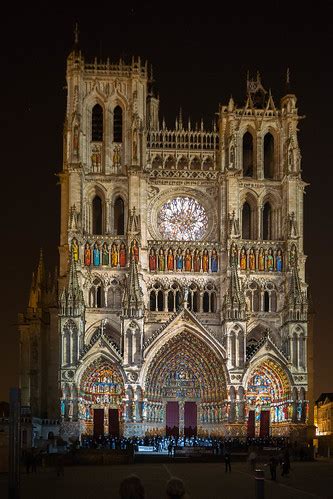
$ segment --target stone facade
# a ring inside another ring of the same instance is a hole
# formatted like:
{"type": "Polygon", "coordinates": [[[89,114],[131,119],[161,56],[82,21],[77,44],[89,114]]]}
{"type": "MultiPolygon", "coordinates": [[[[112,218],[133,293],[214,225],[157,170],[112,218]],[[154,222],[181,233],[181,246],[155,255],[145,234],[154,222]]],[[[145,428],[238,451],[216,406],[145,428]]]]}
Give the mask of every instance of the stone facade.
{"type": "Polygon", "coordinates": [[[76,47],[67,59],[67,105],[64,132],[63,170],[59,175],[61,186],[61,226],[58,292],[46,278],[41,261],[33,283],[28,312],[20,317],[22,399],[37,417],[61,417],[64,434],[92,433],[97,409],[103,409],[103,422],[106,433],[116,410],[121,434],[165,433],[169,402],[178,402],[179,429],[185,431],[188,403],[195,403],[197,433],[228,435],[265,434],[263,412],[272,435],[284,435],[305,430],[308,417],[308,317],[303,244],[303,197],[306,184],[301,177],[301,157],[297,137],[299,118],[295,96],[289,88],[278,107],[259,79],[248,80],[245,104],[239,107],[232,100],[218,109],[218,120],[211,131],[184,121],[180,113],[173,130],[159,121],[159,99],[154,95],[147,65],[133,59],[131,64],[87,63],[76,47]]]}

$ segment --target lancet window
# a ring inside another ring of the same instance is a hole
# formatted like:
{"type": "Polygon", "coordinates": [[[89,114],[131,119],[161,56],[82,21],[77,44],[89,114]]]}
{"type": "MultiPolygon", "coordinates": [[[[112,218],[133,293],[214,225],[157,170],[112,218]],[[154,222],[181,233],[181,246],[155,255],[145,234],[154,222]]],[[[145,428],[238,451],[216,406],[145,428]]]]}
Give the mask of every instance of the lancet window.
{"type": "Polygon", "coordinates": [[[123,199],[119,196],[115,199],[114,206],[114,230],[116,235],[124,235],[125,231],[125,214],[124,203],[123,199]]]}
{"type": "Polygon", "coordinates": [[[111,310],[115,310],[119,311],[121,308],[122,294],[122,290],[120,284],[117,279],[113,279],[107,293],[107,305],[111,310]]]}
{"type": "Polygon", "coordinates": [[[254,175],[254,159],[253,142],[253,138],[250,132],[246,132],[243,137],[243,176],[246,177],[253,177],[254,175]]]}
{"type": "Polygon", "coordinates": [[[264,138],[264,177],[267,179],[273,179],[274,177],[274,164],[275,160],[274,155],[274,138],[271,133],[267,133],[264,138]]]}
{"type": "Polygon", "coordinates": [[[269,202],[264,203],[263,212],[263,239],[266,240],[271,240],[273,239],[272,228],[272,210],[271,206],[269,202]]]}
{"type": "Polygon", "coordinates": [[[103,233],[103,206],[102,199],[97,195],[93,198],[92,205],[92,224],[93,234],[98,235],[104,234],[103,233]]]}
{"type": "Polygon", "coordinates": [[[94,280],[89,292],[89,306],[93,308],[103,308],[104,306],[104,288],[102,283],[100,279],[96,278],[94,280]]]}
{"type": "Polygon", "coordinates": [[[245,291],[246,301],[248,310],[252,312],[277,312],[277,295],[275,287],[272,282],[267,282],[260,286],[256,281],[252,281],[246,286],[245,291]]]}
{"type": "Polygon", "coordinates": [[[150,292],[150,310],[152,311],[156,311],[160,312],[164,311],[164,295],[163,288],[161,284],[157,282],[157,283],[154,284],[153,288],[150,292]]]}
{"type": "Polygon", "coordinates": [[[114,113],[113,120],[114,118],[113,135],[113,141],[117,143],[121,143],[123,139],[122,140],[123,132],[123,114],[122,109],[119,105],[114,108],[114,113]]]}
{"type": "Polygon", "coordinates": [[[102,107],[98,104],[97,104],[93,107],[92,112],[91,133],[91,140],[94,142],[102,142],[103,140],[103,111],[102,107]]]}

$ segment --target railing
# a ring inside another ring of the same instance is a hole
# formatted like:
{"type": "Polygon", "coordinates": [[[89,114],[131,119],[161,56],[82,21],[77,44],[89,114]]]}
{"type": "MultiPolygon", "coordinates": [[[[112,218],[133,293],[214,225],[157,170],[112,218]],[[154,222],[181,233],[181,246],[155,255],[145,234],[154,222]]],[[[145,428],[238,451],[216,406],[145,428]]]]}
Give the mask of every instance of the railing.
{"type": "Polygon", "coordinates": [[[148,77],[148,73],[147,62],[143,66],[139,58],[136,62],[133,58],[131,64],[125,64],[121,59],[118,64],[110,63],[109,57],[106,62],[107,63],[98,62],[96,57],[93,63],[85,63],[85,72],[89,74],[90,73],[95,73],[97,72],[105,74],[111,74],[117,76],[122,76],[129,77],[133,74],[139,74],[141,77],[146,78],[148,77]]]}
{"type": "Polygon", "coordinates": [[[219,137],[217,132],[208,132],[203,130],[197,131],[182,129],[174,130],[164,129],[156,131],[149,131],[147,139],[147,148],[153,150],[158,149],[177,150],[184,151],[188,150],[195,151],[215,151],[218,149],[219,141],[219,137]]]}

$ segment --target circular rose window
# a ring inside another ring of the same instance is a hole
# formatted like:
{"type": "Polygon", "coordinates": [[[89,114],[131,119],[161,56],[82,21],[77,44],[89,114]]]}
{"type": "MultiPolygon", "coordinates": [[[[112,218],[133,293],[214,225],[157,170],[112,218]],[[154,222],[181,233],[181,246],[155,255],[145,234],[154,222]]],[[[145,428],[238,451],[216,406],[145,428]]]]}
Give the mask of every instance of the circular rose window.
{"type": "Polygon", "coordinates": [[[204,207],[197,201],[193,198],[180,196],[166,202],[159,211],[157,219],[159,230],[163,238],[171,240],[200,240],[205,236],[208,226],[208,218],[204,207]]]}

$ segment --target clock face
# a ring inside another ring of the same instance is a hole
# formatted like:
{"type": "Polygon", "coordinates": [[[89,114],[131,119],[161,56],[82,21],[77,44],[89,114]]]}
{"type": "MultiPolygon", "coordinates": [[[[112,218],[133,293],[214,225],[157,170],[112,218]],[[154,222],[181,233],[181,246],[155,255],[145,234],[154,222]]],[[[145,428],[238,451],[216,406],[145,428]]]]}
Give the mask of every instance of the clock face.
{"type": "Polygon", "coordinates": [[[196,199],[189,197],[179,196],[170,200],[169,200],[163,205],[158,214],[157,221],[160,233],[164,239],[173,240],[179,240],[194,241],[203,239],[208,229],[208,217],[205,209],[196,199]]]}

